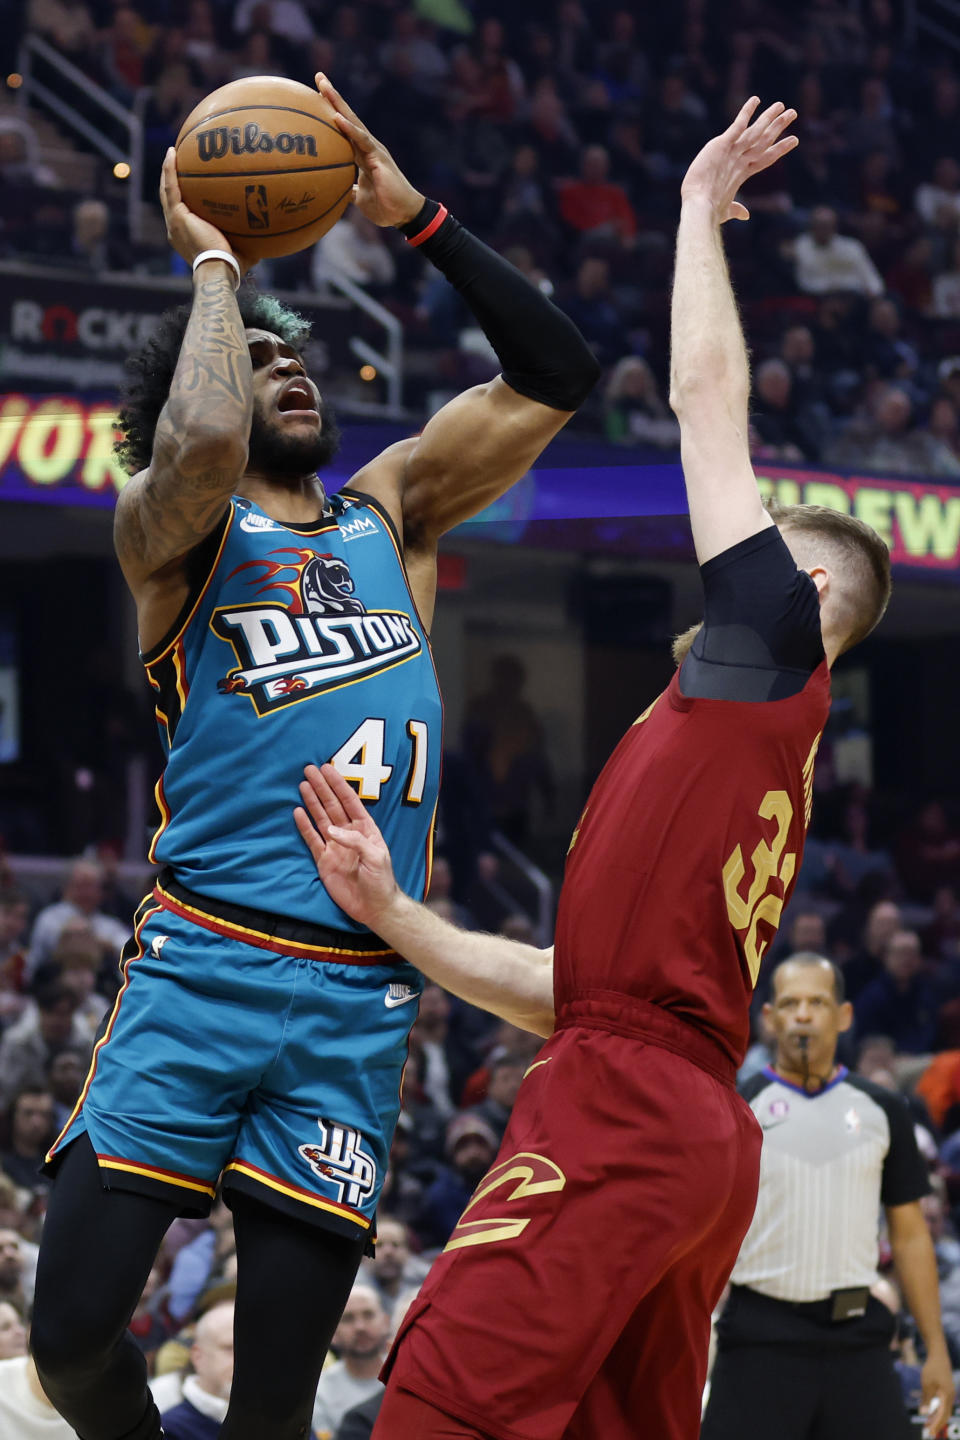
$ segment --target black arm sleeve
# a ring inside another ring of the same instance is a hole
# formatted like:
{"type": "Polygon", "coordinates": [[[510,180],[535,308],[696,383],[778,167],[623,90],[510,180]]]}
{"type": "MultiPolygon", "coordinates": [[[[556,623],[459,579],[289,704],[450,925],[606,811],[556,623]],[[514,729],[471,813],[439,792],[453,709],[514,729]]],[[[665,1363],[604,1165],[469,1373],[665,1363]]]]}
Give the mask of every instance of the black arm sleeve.
{"type": "MultiPolygon", "coordinates": [[[[571,411],[583,404],[599,377],[600,365],[573,322],[511,265],[448,215],[433,234],[418,246],[462,296],[496,353],[502,367],[503,379],[517,392],[557,410],[571,411]]],[[[414,240],[440,212],[436,202],[427,201],[418,216],[400,230],[414,240]]]]}
{"type": "Polygon", "coordinates": [[[691,697],[751,701],[779,700],[800,692],[824,658],[817,587],[808,573],[799,570],[778,529],[774,525],[729,548],[701,567],[705,601],[705,618],[681,670],[680,683],[683,694],[691,697]]]}

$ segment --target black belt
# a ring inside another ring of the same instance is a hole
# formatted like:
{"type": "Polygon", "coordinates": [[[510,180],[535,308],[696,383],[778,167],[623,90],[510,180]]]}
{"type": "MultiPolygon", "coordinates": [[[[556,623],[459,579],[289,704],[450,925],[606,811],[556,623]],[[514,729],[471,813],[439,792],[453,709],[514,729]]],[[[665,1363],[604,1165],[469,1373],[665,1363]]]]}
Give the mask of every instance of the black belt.
{"type": "Polygon", "coordinates": [[[871,1290],[868,1286],[838,1288],[822,1299],[802,1302],[785,1300],[775,1297],[767,1296],[748,1287],[735,1287],[776,1305],[781,1305],[793,1312],[807,1317],[819,1323],[834,1323],[863,1317],[866,1313],[871,1290]]]}
{"type": "Polygon", "coordinates": [[[396,953],[370,932],[353,933],[277,915],[192,892],[177,881],[170,867],[163,867],[156,882],[160,890],[212,922],[219,922],[253,932],[267,940],[286,941],[300,946],[367,956],[380,955],[387,961],[396,953]]]}

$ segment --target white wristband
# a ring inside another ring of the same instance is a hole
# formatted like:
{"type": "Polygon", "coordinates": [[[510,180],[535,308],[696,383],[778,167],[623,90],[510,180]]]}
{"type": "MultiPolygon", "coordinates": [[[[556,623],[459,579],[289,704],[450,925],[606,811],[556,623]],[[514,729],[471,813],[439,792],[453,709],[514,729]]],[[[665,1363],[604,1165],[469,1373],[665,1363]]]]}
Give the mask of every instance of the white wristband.
{"type": "Polygon", "coordinates": [[[229,264],[235,272],[236,278],[235,289],[239,289],[242,278],[239,264],[234,255],[224,250],[216,249],[209,249],[198,254],[193,261],[192,267],[194,275],[199,265],[209,260],[220,260],[229,264]]]}

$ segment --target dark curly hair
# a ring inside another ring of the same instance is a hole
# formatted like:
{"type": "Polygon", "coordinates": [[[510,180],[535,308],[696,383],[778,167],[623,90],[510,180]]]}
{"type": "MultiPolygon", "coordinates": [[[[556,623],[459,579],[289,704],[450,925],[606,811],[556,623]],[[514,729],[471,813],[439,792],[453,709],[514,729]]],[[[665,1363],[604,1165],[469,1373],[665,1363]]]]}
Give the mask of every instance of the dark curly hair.
{"type": "MultiPolygon", "coordinates": [[[[149,466],[157,420],[167,399],[191,311],[190,304],[183,304],[164,313],[153,336],[125,362],[128,378],[123,389],[118,425],[121,435],[113,448],[130,475],[149,466]]],[[[246,283],[236,295],[244,327],[269,330],[297,350],[301,350],[311,335],[311,323],[271,296],[262,293],[246,283]]]]}

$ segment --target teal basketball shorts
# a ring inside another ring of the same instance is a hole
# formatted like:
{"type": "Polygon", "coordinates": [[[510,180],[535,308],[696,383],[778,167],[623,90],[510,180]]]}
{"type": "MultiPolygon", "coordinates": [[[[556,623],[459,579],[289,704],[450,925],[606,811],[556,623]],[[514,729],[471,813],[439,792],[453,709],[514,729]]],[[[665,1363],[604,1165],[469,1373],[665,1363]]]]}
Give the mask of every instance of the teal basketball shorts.
{"type": "Polygon", "coordinates": [[[217,1188],[245,1192],[276,1208],[348,1236],[370,1235],[400,1104],[402,1074],[422,984],[419,973],[373,937],[340,934],[201,899],[165,876],[137,911],[135,933],[122,958],[123,981],[73,1115],[46,1158],[50,1174],[67,1146],[85,1130],[94,1146],[104,1187],[138,1191],[176,1200],[183,1215],[207,1214],[217,1188]],[[342,948],[353,943],[380,947],[365,950],[342,948]]]}

